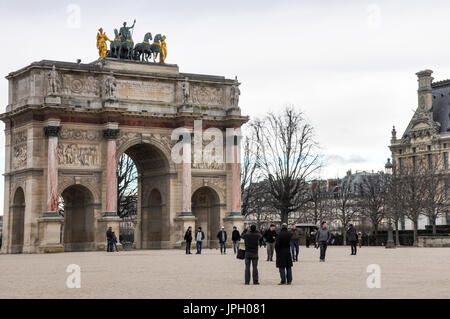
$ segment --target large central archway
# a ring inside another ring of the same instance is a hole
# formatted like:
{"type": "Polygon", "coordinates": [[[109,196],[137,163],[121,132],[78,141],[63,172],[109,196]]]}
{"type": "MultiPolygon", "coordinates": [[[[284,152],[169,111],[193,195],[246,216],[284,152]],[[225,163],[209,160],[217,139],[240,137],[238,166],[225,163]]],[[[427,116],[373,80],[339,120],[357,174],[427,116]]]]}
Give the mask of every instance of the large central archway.
{"type": "Polygon", "coordinates": [[[157,249],[164,248],[165,241],[169,246],[170,238],[169,227],[170,223],[169,218],[169,212],[166,204],[167,200],[169,183],[169,164],[167,158],[159,148],[151,144],[145,143],[139,143],[128,148],[123,152],[132,159],[136,166],[138,174],[136,182],[138,186],[137,203],[137,223],[134,237],[137,248],[150,249],[157,249]]]}
{"type": "Polygon", "coordinates": [[[216,239],[217,234],[220,228],[220,200],[218,195],[212,188],[204,186],[195,191],[192,197],[192,212],[196,218],[196,229],[201,226],[205,236],[205,246],[211,248],[217,247],[218,243],[216,239]]]}
{"type": "Polygon", "coordinates": [[[95,250],[95,226],[94,203],[92,193],[86,187],[79,185],[71,185],[62,192],[64,215],[63,237],[64,251],[80,251],[95,250]]]}

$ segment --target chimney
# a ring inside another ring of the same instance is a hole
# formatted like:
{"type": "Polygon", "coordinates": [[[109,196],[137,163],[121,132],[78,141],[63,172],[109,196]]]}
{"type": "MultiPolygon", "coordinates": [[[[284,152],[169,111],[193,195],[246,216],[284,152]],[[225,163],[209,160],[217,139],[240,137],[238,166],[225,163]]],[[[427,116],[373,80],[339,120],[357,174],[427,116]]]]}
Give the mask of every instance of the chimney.
{"type": "Polygon", "coordinates": [[[431,70],[426,70],[416,73],[418,79],[419,86],[418,91],[418,111],[425,112],[429,111],[432,107],[432,103],[433,99],[432,94],[432,86],[431,86],[433,79],[432,75],[433,71],[431,70]]]}

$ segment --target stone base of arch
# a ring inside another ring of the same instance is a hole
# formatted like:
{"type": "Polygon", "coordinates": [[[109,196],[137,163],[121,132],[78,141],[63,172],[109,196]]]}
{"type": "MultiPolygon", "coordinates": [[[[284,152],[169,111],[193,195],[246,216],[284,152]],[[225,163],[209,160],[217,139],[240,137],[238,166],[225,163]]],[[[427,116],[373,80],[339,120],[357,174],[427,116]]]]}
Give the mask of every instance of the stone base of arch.
{"type": "Polygon", "coordinates": [[[38,219],[39,238],[40,244],[38,248],[38,253],[53,253],[64,252],[64,247],[61,243],[61,227],[64,221],[64,219],[60,216],[52,216],[48,214],[44,217],[38,219]]]}
{"type": "Polygon", "coordinates": [[[106,231],[109,227],[111,227],[113,232],[114,232],[119,235],[120,221],[120,217],[116,215],[114,216],[106,214],[103,217],[98,220],[99,229],[104,229],[104,231],[101,235],[101,239],[100,242],[96,242],[96,247],[92,247],[93,249],[91,250],[102,250],[106,251],[107,248],[106,231]]]}

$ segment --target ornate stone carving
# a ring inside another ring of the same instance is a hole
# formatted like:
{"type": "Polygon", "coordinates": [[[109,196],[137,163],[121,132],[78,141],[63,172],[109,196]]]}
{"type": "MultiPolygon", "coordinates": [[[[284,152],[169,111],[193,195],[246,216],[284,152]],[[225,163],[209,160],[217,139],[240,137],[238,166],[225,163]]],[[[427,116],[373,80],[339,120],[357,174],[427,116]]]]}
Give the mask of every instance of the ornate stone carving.
{"type": "Polygon", "coordinates": [[[49,96],[53,96],[58,94],[60,87],[60,83],[58,73],[56,70],[56,68],[54,64],[52,68],[52,69],[47,75],[47,83],[48,81],[47,94],[49,96]]]}
{"type": "Polygon", "coordinates": [[[63,80],[62,93],[66,95],[71,95],[73,94],[78,95],[99,96],[100,91],[99,88],[99,81],[93,76],[76,76],[68,74],[63,75],[63,80]]]}
{"type": "Polygon", "coordinates": [[[107,99],[114,99],[115,97],[115,92],[117,84],[117,83],[112,71],[111,71],[109,75],[106,77],[105,82],[105,89],[104,87],[105,97],[107,99]]]}
{"type": "MultiPolygon", "coordinates": [[[[192,161],[191,167],[195,169],[199,169],[220,170],[224,170],[225,168],[225,162],[224,164],[222,159],[222,163],[214,162],[205,162],[205,158],[203,158],[203,162],[201,163],[196,163],[192,161]]],[[[212,141],[207,140],[203,140],[202,143],[202,151],[204,155],[205,153],[204,154],[205,147],[212,141]]],[[[192,147],[191,149],[192,157],[190,158],[194,159],[194,147],[192,147]]],[[[212,155],[214,158],[215,154],[214,153],[210,155],[212,155]]]]}
{"type": "Polygon", "coordinates": [[[239,104],[239,98],[240,94],[239,83],[236,76],[235,81],[235,82],[231,87],[230,103],[233,108],[237,108],[239,104]]]}
{"type": "Polygon", "coordinates": [[[63,140],[77,140],[96,141],[100,141],[102,136],[100,131],[93,130],[71,129],[66,129],[62,128],[60,134],[60,139],[63,140]]]}
{"type": "Polygon", "coordinates": [[[13,144],[16,145],[27,141],[27,132],[25,129],[24,131],[20,131],[13,134],[12,141],[13,144]]]}
{"type": "Polygon", "coordinates": [[[141,136],[137,133],[123,132],[119,132],[119,135],[116,141],[117,148],[119,148],[125,143],[131,139],[141,136]]]}
{"type": "Polygon", "coordinates": [[[222,88],[215,87],[211,86],[201,85],[196,85],[192,87],[192,92],[191,92],[193,104],[200,105],[210,105],[219,106],[223,104],[222,98],[223,96],[223,92],[222,88]]]}
{"type": "Polygon", "coordinates": [[[62,127],[56,126],[46,126],[48,127],[44,127],[44,132],[46,137],[51,137],[58,136],[60,132],[61,128],[62,127]]]}
{"type": "Polygon", "coordinates": [[[99,166],[99,154],[97,146],[93,145],[83,145],[72,143],[58,143],[58,160],[60,165],[77,166],[88,167],[95,166],[99,166]]]}
{"type": "Polygon", "coordinates": [[[106,129],[104,130],[103,131],[103,137],[106,139],[117,139],[120,131],[119,129],[106,129]]]}
{"type": "Polygon", "coordinates": [[[187,105],[191,104],[190,101],[190,85],[187,77],[186,77],[184,82],[182,86],[183,92],[183,105],[187,105]]]}
{"type": "Polygon", "coordinates": [[[14,157],[13,158],[13,168],[16,169],[25,167],[27,162],[27,144],[22,144],[24,145],[15,146],[13,150],[14,157]]]}

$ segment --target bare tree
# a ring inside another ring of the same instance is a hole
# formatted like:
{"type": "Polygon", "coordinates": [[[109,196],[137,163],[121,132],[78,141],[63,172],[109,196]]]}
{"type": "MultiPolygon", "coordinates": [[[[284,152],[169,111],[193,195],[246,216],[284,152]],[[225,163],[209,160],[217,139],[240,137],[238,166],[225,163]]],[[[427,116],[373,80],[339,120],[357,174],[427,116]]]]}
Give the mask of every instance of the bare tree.
{"type": "Polygon", "coordinates": [[[377,237],[380,224],[386,215],[385,211],[386,207],[388,179],[387,175],[383,173],[373,173],[371,174],[366,174],[361,176],[361,180],[358,185],[359,189],[358,204],[361,210],[362,215],[367,217],[371,222],[374,230],[375,240],[377,237]]]}
{"type": "Polygon", "coordinates": [[[241,166],[241,192],[242,196],[241,207],[242,215],[246,216],[254,211],[259,205],[259,198],[261,194],[263,185],[260,183],[260,148],[255,138],[253,130],[244,130],[243,143],[243,160],[241,166]]]}
{"type": "Polygon", "coordinates": [[[314,129],[305,119],[302,112],[291,107],[287,107],[279,113],[269,113],[264,119],[256,120],[251,124],[261,151],[261,175],[268,181],[270,193],[273,199],[273,205],[280,215],[281,222],[287,223],[290,212],[298,212],[309,201],[308,190],[309,192],[308,182],[321,166],[320,156],[316,152],[319,146],[314,139],[314,129]]]}
{"type": "Polygon", "coordinates": [[[137,179],[138,175],[136,166],[132,159],[126,154],[123,154],[120,158],[118,162],[117,173],[117,180],[118,192],[117,205],[118,213],[119,217],[123,217],[136,214],[137,201],[138,189],[138,183],[137,179]]]}
{"type": "Polygon", "coordinates": [[[401,179],[397,175],[393,175],[389,181],[387,192],[386,201],[386,212],[387,216],[393,221],[395,233],[395,237],[396,245],[398,246],[400,245],[399,234],[399,224],[405,216],[406,207],[405,206],[405,195],[403,191],[403,183],[401,179]]]}
{"type": "Polygon", "coordinates": [[[343,241],[346,245],[346,230],[350,223],[355,217],[357,213],[357,208],[355,204],[354,185],[354,177],[349,174],[344,178],[340,181],[339,185],[335,191],[330,194],[330,200],[331,210],[333,215],[336,220],[340,221],[342,229],[343,241]]]}
{"type": "Polygon", "coordinates": [[[306,221],[311,222],[314,224],[317,224],[329,217],[328,210],[328,205],[327,203],[329,195],[327,189],[326,181],[316,180],[311,182],[310,189],[310,203],[309,201],[306,217],[306,221]]]}
{"type": "Polygon", "coordinates": [[[438,160],[428,162],[429,164],[428,169],[424,169],[421,180],[423,184],[423,191],[422,195],[423,201],[423,213],[428,217],[432,227],[433,235],[436,235],[436,220],[446,212],[449,207],[448,198],[449,174],[445,172],[443,163],[438,160]]]}

